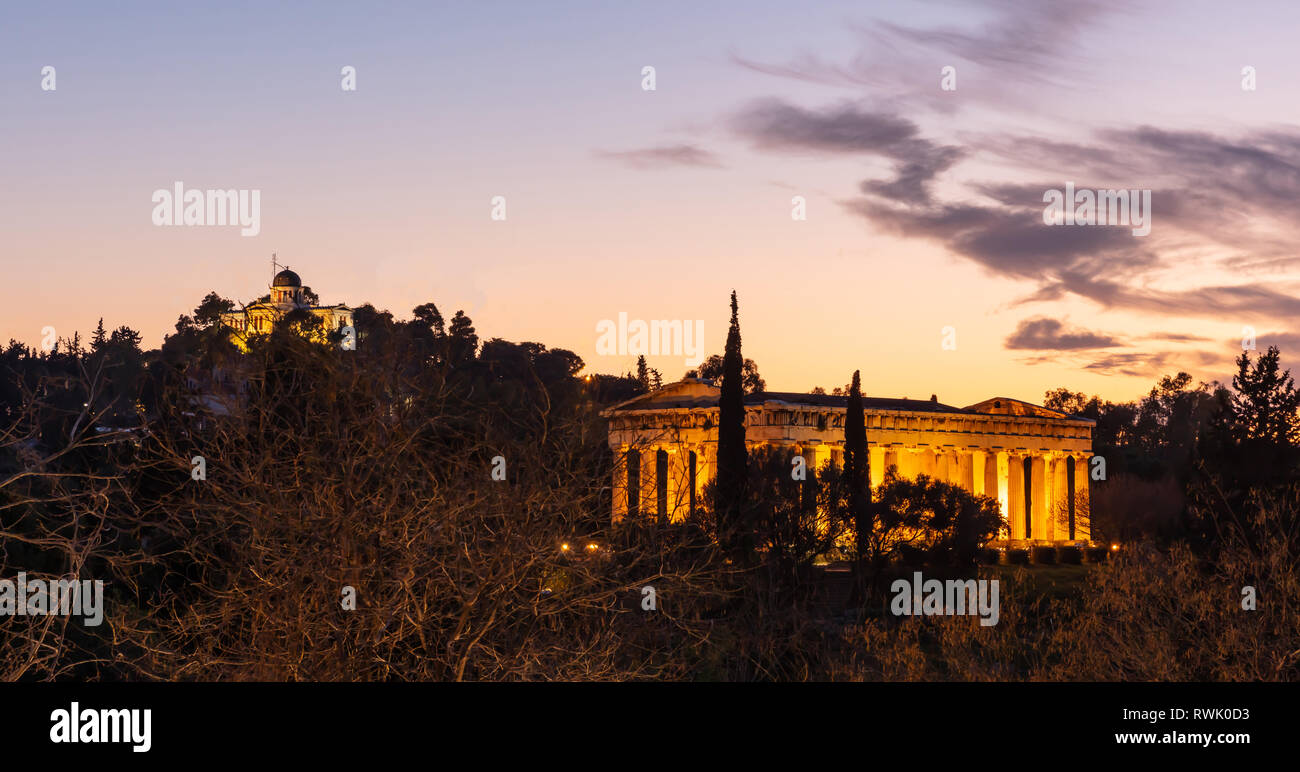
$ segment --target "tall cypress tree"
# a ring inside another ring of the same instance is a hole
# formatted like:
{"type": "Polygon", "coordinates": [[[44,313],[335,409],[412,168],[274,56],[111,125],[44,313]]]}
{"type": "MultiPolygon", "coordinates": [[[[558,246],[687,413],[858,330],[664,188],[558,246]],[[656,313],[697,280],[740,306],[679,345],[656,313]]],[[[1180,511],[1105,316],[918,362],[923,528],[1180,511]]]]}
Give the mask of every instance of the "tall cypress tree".
{"type": "Polygon", "coordinates": [[[854,371],[850,385],[845,422],[844,476],[847,487],[849,510],[854,522],[857,552],[860,559],[865,558],[872,525],[870,513],[869,461],[865,429],[864,411],[860,385],[860,371],[854,371]]]}
{"type": "Polygon", "coordinates": [[[748,461],[746,442],[743,373],[737,299],[734,289],[731,295],[731,320],[725,347],[719,410],[717,477],[715,492],[715,507],[719,539],[731,552],[743,554],[747,552],[747,541],[743,536],[743,504],[748,461]]]}

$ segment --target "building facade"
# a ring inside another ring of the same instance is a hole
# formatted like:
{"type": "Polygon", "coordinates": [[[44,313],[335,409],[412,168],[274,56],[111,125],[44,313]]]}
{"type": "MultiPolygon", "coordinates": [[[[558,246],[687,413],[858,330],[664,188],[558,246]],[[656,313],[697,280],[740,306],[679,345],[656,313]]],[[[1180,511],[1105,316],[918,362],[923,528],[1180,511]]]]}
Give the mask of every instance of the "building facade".
{"type": "Polygon", "coordinates": [[[231,331],[231,340],[242,350],[247,351],[247,341],[251,336],[270,334],[275,321],[294,310],[303,309],[322,321],[312,334],[312,338],[324,343],[329,333],[353,325],[353,311],[345,305],[317,306],[306,302],[300,277],[294,272],[286,268],[276,273],[270,286],[269,300],[255,302],[238,310],[221,314],[221,323],[231,331]]]}
{"type": "MultiPolygon", "coordinates": [[[[931,401],[863,397],[872,487],[882,484],[886,468],[894,467],[898,476],[908,478],[923,474],[999,500],[1004,520],[1002,540],[1010,544],[1088,542],[1089,465],[1094,422],[1018,400],[997,397],[961,409],[931,401]]],[[[608,442],[620,463],[615,463],[613,517],[656,517],[665,522],[680,522],[698,505],[704,486],[716,473],[720,388],[707,380],[689,378],[602,411],[609,424],[608,442]]],[[[804,457],[808,469],[820,469],[826,461],[842,465],[847,397],[815,394],[764,392],[745,396],[747,446],[779,446],[804,457]]]]}

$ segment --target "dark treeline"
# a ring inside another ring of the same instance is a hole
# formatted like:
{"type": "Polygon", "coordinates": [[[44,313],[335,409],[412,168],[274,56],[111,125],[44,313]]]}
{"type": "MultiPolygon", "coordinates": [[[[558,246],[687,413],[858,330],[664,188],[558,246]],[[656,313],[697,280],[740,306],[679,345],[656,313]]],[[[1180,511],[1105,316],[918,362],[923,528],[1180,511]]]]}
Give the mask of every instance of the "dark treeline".
{"type": "Polygon", "coordinates": [[[1094,453],[1105,461],[1106,479],[1095,482],[1092,521],[1104,539],[1127,541],[1136,539],[1187,540],[1206,550],[1216,543],[1219,524],[1211,514],[1224,510],[1240,513],[1254,497],[1280,495],[1300,480],[1300,393],[1288,372],[1279,369],[1280,350],[1272,347],[1253,358],[1245,351],[1238,357],[1231,385],[1194,383],[1186,372],[1160,378],[1147,396],[1137,401],[1114,403],[1063,388],[1046,393],[1044,406],[1097,421],[1093,443],[1094,453]]]}

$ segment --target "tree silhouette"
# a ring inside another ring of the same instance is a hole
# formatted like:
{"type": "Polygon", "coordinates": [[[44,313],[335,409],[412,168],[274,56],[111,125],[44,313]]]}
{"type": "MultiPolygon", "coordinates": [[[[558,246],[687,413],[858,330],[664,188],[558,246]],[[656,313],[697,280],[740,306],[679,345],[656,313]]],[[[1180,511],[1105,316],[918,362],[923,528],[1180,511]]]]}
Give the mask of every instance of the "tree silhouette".
{"type": "Polygon", "coordinates": [[[636,364],[636,373],[635,378],[640,387],[644,391],[649,391],[652,385],[651,382],[650,372],[644,355],[639,355],[636,364]]]}
{"type": "MultiPolygon", "coordinates": [[[[723,376],[724,366],[724,356],[713,355],[708,358],[697,368],[688,371],[684,377],[717,380],[723,376]]],[[[751,394],[765,391],[766,385],[758,370],[756,363],[751,359],[742,359],[742,380],[745,394],[751,394]]]]}
{"type": "Polygon", "coordinates": [[[431,331],[434,338],[441,338],[446,334],[444,319],[434,303],[426,303],[413,308],[413,317],[420,322],[431,331]]]}
{"type": "Polygon", "coordinates": [[[1272,346],[1252,364],[1247,353],[1243,352],[1236,362],[1238,371],[1233,380],[1234,393],[1224,402],[1225,417],[1233,428],[1234,438],[1240,441],[1261,441],[1278,445],[1293,444],[1300,438],[1300,417],[1296,414],[1300,406],[1300,395],[1288,370],[1279,373],[1279,348],[1272,346]]]}
{"type": "Polygon", "coordinates": [[[743,535],[748,530],[743,527],[743,506],[748,458],[745,435],[745,416],[741,345],[736,294],[733,289],[731,296],[731,318],[725,349],[719,408],[718,453],[718,465],[715,507],[719,541],[734,554],[748,554],[748,539],[743,535]]]}
{"type": "Polygon", "coordinates": [[[103,318],[100,317],[97,327],[92,336],[91,347],[92,351],[97,353],[103,349],[107,343],[107,334],[103,322],[103,318]]]}
{"type": "Polygon", "coordinates": [[[233,301],[220,296],[214,292],[209,292],[194,310],[193,315],[194,322],[198,327],[206,328],[218,323],[222,313],[234,310],[235,305],[233,301]]]}
{"type": "Polygon", "coordinates": [[[478,345],[478,339],[470,318],[458,309],[452,320],[449,333],[450,341],[449,357],[452,363],[457,364],[473,359],[477,351],[478,345]]]}
{"type": "Polygon", "coordinates": [[[869,460],[865,429],[865,419],[860,384],[860,371],[854,371],[849,391],[845,422],[844,466],[850,512],[856,532],[856,551],[860,560],[866,556],[868,540],[872,527],[870,508],[869,460]]]}
{"type": "Polygon", "coordinates": [[[995,498],[975,494],[959,486],[922,474],[913,479],[899,478],[891,466],[877,490],[880,516],[877,529],[871,534],[872,548],[878,555],[922,556],[932,565],[970,566],[974,563],[978,548],[996,535],[1001,523],[1000,505],[995,498]]]}

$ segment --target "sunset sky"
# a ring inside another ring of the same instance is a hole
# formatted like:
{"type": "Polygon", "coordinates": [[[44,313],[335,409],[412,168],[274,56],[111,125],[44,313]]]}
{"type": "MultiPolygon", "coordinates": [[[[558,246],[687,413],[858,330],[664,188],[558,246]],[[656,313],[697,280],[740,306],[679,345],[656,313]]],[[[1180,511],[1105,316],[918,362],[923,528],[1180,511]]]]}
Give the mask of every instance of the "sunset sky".
{"type": "MultiPolygon", "coordinates": [[[[592,372],[627,372],[635,357],[596,355],[597,324],[625,312],[633,319],[703,319],[706,355],[723,349],[730,291],[739,293],[744,349],[774,391],[842,386],[861,368],[865,393],[966,404],[997,395],[1037,401],[1058,385],[1121,400],[1143,395],[1160,375],[1186,369],[1202,381],[1227,377],[1247,325],[1299,365],[1300,63],[1295,54],[1300,5],[1280,2],[836,2],[746,2],[208,3],[24,3],[7,6],[0,31],[0,251],[0,337],[37,345],[47,324],[63,335],[128,324],[152,347],[209,291],[246,303],[266,292],[273,251],[328,303],[373,304],[404,318],[421,302],[471,315],[481,339],[531,340],[577,352],[592,372]],[[237,227],[155,227],[151,194],[180,180],[188,187],[261,190],[261,234],[244,238],[237,227]],[[1044,226],[1042,194],[1072,181],[1077,188],[1151,189],[1154,212],[1150,236],[1135,238],[1127,227],[1044,226]],[[807,221],[791,219],[792,196],[807,198],[807,221]],[[506,197],[507,221],[490,219],[492,197],[506,197]],[[43,66],[57,69],[57,90],[41,90],[43,66]],[[943,67],[956,67],[957,90],[940,89],[943,67]],[[343,66],[356,67],[356,91],[341,89],[343,66]],[[642,90],[642,67],[656,68],[656,90],[642,90]],[[956,328],[956,351],[941,348],[943,327],[956,328]],[[1243,90],[1243,66],[1255,67],[1257,90],[1243,90]]],[[[654,356],[649,363],[673,381],[687,369],[683,356],[654,356]]]]}

